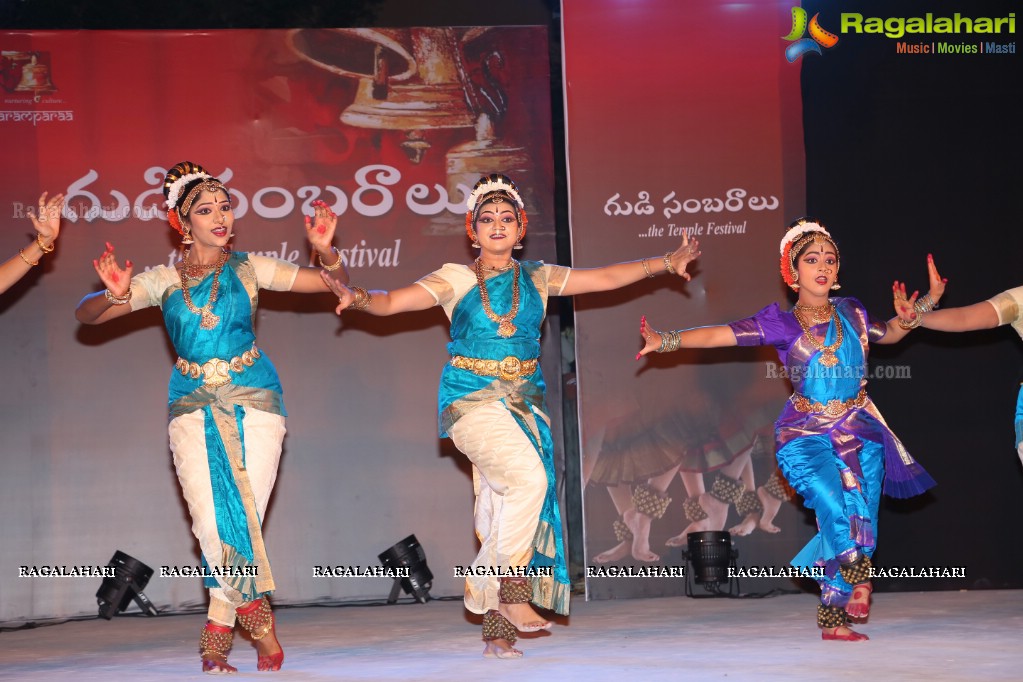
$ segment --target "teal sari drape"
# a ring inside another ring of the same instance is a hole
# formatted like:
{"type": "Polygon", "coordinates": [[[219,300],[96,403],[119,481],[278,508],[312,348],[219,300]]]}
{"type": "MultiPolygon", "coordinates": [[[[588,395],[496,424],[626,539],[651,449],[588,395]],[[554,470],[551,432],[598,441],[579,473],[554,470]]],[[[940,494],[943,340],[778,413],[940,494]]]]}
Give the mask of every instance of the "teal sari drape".
{"type": "MultiPolygon", "coordinates": [[[[545,386],[539,366],[530,376],[509,380],[478,375],[468,370],[456,368],[448,364],[443,370],[439,391],[439,429],[442,437],[446,437],[449,429],[458,419],[480,405],[500,401],[510,411],[542,460],[547,478],[547,490],[534,537],[530,567],[550,567],[554,576],[532,576],[535,604],[564,614],[568,614],[570,583],[563,547],[562,522],[557,497],[553,444],[545,400],[545,386]]],[[[448,350],[451,355],[498,360],[511,356],[524,360],[540,356],[540,328],[545,315],[546,301],[543,263],[523,261],[519,277],[520,301],[518,313],[513,321],[517,329],[510,338],[497,335],[497,326],[484,312],[477,285],[464,295],[452,312],[448,350]]],[[[493,312],[498,315],[509,313],[512,306],[513,271],[509,270],[489,278],[486,282],[493,312]]]]}
{"type": "MultiPolygon", "coordinates": [[[[203,385],[203,380],[172,371],[169,387],[169,413],[171,418],[199,410],[203,412],[206,445],[217,525],[223,551],[214,568],[227,567],[234,569],[217,578],[204,578],[205,587],[227,586],[237,590],[247,602],[274,591],[274,583],[262,539],[261,524],[245,465],[245,436],[242,422],[247,408],[285,415],[280,384],[276,371],[267,357],[262,353],[252,365],[233,375],[231,383],[216,387],[203,385]]],[[[255,340],[253,325],[258,297],[258,286],[254,269],[243,252],[230,255],[219,277],[219,293],[212,311],[221,319],[213,329],[202,329],[200,316],[188,310],[180,285],[165,291],[162,307],[165,324],[176,352],[184,359],[201,364],[213,358],[229,360],[252,348],[255,340]]],[[[208,302],[214,279],[213,274],[189,282],[189,291],[194,305],[201,308],[208,302]]],[[[202,564],[210,565],[205,555],[202,564]]]]}

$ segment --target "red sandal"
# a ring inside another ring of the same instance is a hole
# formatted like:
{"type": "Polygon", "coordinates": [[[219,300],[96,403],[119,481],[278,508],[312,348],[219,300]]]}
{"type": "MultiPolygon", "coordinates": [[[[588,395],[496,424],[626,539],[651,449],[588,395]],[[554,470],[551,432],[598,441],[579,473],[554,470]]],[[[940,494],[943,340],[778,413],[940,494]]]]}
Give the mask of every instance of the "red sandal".
{"type": "Polygon", "coordinates": [[[862,641],[870,639],[867,635],[853,631],[847,626],[848,620],[848,615],[842,606],[827,606],[818,603],[817,620],[818,626],[822,628],[821,639],[827,641],[862,641]],[[837,631],[844,627],[847,632],[842,634],[837,631]]]}

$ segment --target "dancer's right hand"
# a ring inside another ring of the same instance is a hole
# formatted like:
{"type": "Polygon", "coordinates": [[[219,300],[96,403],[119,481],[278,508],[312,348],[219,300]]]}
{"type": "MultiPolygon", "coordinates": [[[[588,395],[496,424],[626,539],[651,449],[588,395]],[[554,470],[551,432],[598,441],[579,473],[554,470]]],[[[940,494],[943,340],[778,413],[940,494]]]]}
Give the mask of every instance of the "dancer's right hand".
{"type": "Polygon", "coordinates": [[[132,261],[125,261],[125,267],[121,268],[118,264],[116,259],[113,245],[106,241],[106,249],[99,259],[93,261],[94,267],[101,280],[112,295],[120,297],[125,295],[129,289],[133,268],[132,261]]]}
{"type": "Polygon", "coordinates": [[[636,356],[636,360],[649,353],[654,352],[661,348],[662,342],[662,338],[659,332],[651,327],[647,322],[644,315],[641,319],[640,333],[645,345],[636,356]]]}

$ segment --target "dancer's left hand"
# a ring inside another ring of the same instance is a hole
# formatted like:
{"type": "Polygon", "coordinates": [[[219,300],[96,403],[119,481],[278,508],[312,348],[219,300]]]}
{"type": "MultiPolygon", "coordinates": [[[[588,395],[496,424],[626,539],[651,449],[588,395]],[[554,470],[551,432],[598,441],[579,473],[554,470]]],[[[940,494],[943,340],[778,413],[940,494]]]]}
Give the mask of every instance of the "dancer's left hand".
{"type": "Polygon", "coordinates": [[[340,316],[343,310],[349,307],[355,300],[355,295],[354,291],[344,284],[336,280],[327,271],[321,271],[319,274],[332,293],[338,296],[339,302],[335,310],[336,314],[340,316]]]}

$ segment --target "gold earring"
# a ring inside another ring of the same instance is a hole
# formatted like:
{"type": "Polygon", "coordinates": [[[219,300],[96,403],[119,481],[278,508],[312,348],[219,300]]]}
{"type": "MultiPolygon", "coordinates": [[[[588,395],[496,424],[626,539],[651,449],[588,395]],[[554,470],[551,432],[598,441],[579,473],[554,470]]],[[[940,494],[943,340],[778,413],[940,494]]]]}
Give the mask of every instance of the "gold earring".
{"type": "Polygon", "coordinates": [[[837,290],[841,288],[841,286],[837,281],[829,288],[832,290],[837,290]]]}
{"type": "Polygon", "coordinates": [[[182,245],[190,245],[194,243],[194,241],[191,236],[189,226],[183,226],[182,241],[181,240],[182,245]]]}

